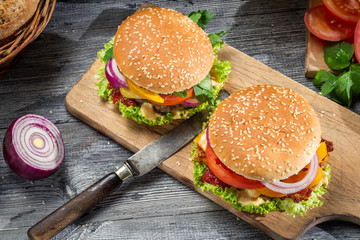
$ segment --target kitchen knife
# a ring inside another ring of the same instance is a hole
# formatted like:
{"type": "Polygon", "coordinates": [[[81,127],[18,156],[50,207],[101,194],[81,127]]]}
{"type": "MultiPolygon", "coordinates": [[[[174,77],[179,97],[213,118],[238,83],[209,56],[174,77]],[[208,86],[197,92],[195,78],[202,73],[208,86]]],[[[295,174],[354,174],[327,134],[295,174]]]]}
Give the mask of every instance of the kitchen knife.
{"type": "MultiPolygon", "coordinates": [[[[189,142],[202,131],[202,125],[207,119],[209,115],[208,109],[204,109],[189,119],[183,122],[182,124],[156,139],[133,155],[127,160],[114,172],[110,173],[98,181],[78,195],[36,224],[28,230],[28,235],[30,239],[38,240],[42,239],[50,239],[89,210],[93,206],[121,185],[122,182],[130,178],[143,175],[150,171],[179,150],[189,142]]],[[[219,101],[224,99],[230,94],[225,90],[221,90],[218,95],[219,101]]]]}

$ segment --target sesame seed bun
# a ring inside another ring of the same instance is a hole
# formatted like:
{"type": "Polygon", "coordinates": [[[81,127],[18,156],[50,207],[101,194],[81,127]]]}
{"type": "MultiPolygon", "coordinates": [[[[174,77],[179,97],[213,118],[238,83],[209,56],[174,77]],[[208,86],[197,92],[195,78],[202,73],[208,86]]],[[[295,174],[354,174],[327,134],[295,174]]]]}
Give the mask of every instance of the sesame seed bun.
{"type": "Polygon", "coordinates": [[[226,166],[238,174],[250,179],[273,182],[287,178],[297,173],[308,164],[315,153],[321,140],[320,125],[319,120],[311,106],[302,96],[287,88],[269,85],[259,85],[239,90],[227,98],[217,107],[209,121],[209,135],[210,143],[216,155],[226,166]]]}
{"type": "Polygon", "coordinates": [[[136,84],[141,87],[157,93],[170,93],[187,89],[197,84],[207,76],[213,64],[214,53],[211,43],[205,32],[195,23],[186,16],[174,10],[159,8],[149,8],[137,12],[127,18],[119,27],[115,37],[113,50],[115,59],[122,73],[136,84]]]}

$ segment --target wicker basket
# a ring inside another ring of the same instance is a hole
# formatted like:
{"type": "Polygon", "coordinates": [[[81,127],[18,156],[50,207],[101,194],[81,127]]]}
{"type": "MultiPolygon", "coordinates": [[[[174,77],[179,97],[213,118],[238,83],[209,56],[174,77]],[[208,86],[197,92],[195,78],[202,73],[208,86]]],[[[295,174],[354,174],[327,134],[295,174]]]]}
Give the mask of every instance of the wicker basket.
{"type": "Polygon", "coordinates": [[[41,0],[35,13],[32,19],[28,25],[19,33],[15,39],[5,45],[0,47],[0,75],[4,73],[10,69],[16,62],[19,58],[21,51],[30,43],[37,38],[44,29],[48,23],[51,17],[55,7],[56,0],[41,0]]]}

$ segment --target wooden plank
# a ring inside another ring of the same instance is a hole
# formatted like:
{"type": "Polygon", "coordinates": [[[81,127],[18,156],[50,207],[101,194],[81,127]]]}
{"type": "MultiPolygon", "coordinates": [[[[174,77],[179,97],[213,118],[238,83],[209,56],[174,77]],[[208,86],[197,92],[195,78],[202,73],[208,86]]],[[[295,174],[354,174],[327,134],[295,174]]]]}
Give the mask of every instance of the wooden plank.
{"type": "MultiPolygon", "coordinates": [[[[317,72],[322,69],[329,71],[331,71],[330,69],[325,62],[323,56],[323,47],[325,46],[326,42],[326,41],[320,39],[315,36],[307,29],[306,30],[306,35],[305,68],[305,73],[306,77],[310,78],[314,78],[317,72]]],[[[322,0],[308,0],[308,9],[315,6],[323,5],[322,0]]]]}
{"type": "MultiPolygon", "coordinates": [[[[280,85],[291,89],[303,95],[319,114],[324,138],[334,141],[336,151],[332,153],[330,163],[332,167],[332,181],[329,187],[329,191],[323,199],[324,205],[309,211],[305,217],[298,216],[294,218],[279,212],[271,213],[265,216],[245,213],[234,210],[231,206],[209,192],[199,192],[251,224],[259,228],[274,238],[295,238],[301,235],[305,229],[327,219],[331,216],[343,215],[360,217],[360,202],[350,196],[360,195],[360,185],[357,177],[360,171],[351,167],[360,163],[357,157],[360,152],[355,146],[360,145],[360,117],[356,114],[323,97],[265,65],[227,45],[220,53],[220,59],[231,61],[233,65],[232,72],[225,87],[229,92],[233,92],[240,88],[258,84],[271,84],[280,85]]],[[[65,105],[70,113],[92,126],[132,151],[136,152],[161,134],[178,124],[176,123],[163,127],[149,127],[145,125],[140,125],[130,119],[122,118],[115,106],[104,101],[96,95],[95,77],[96,71],[101,65],[100,61],[97,59],[87,72],[68,94],[66,98],[65,105]]],[[[161,165],[160,168],[187,185],[194,188],[192,173],[192,164],[189,160],[190,145],[188,145],[161,165]]]]}
{"type": "MultiPolygon", "coordinates": [[[[49,178],[31,183],[16,176],[7,166],[4,161],[0,160],[0,189],[0,239],[24,239],[28,228],[67,201],[71,197],[83,190],[127,158],[131,153],[112,140],[78,120],[66,111],[63,103],[66,95],[94,61],[97,52],[114,34],[119,23],[135,10],[143,1],[130,0],[88,1],[59,0],[52,18],[47,27],[37,40],[31,43],[17,65],[7,74],[0,76],[1,85],[0,90],[0,143],[9,124],[16,118],[27,113],[37,113],[47,117],[57,124],[64,138],[67,157],[57,173],[49,178]]],[[[127,182],[104,201],[100,203],[88,214],[59,234],[55,239],[153,239],[160,236],[165,239],[267,239],[264,234],[213,202],[187,187],[161,170],[155,169],[148,174],[140,178],[127,182]],[[143,236],[140,228],[146,229],[143,236]]],[[[306,1],[267,0],[223,1],[219,0],[203,1],[170,1],[152,0],[160,6],[172,8],[185,14],[198,9],[206,9],[215,12],[215,18],[207,25],[206,32],[210,33],[232,28],[224,38],[227,43],[309,88],[316,90],[311,81],[304,76],[305,32],[303,17],[306,10],[306,1]]],[[[310,229],[302,239],[358,239],[360,230],[357,225],[345,222],[331,221],[310,229]]],[[[354,104],[351,110],[360,113],[360,104],[354,104]]]]}

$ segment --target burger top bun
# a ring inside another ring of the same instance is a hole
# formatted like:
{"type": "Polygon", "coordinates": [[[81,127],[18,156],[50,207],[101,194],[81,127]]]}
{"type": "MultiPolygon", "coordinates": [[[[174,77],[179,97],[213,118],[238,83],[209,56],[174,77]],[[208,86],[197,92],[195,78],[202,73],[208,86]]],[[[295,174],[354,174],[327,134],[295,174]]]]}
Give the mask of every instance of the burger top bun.
{"type": "Polygon", "coordinates": [[[315,153],[321,140],[320,125],[318,117],[310,105],[302,96],[287,88],[269,85],[259,85],[239,90],[227,98],[218,106],[209,121],[209,137],[210,143],[215,153],[224,164],[233,171],[247,178],[255,180],[274,182],[287,178],[297,173],[308,164],[315,153]]]}
{"type": "Polygon", "coordinates": [[[154,92],[161,93],[170,93],[187,89],[197,84],[206,77],[212,67],[214,55],[211,43],[206,33],[195,23],[186,16],[174,10],[159,8],[149,8],[137,12],[127,18],[119,27],[115,36],[113,52],[115,59],[121,72],[129,79],[139,86],[154,92]]]}

